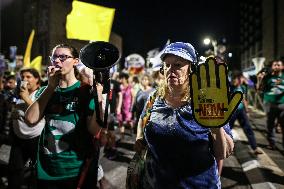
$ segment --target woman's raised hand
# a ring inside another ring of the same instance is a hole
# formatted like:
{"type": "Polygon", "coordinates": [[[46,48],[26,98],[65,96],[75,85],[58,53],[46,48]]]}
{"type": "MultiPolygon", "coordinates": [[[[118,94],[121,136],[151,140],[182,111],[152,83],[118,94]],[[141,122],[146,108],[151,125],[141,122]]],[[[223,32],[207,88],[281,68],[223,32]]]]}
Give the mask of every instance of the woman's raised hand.
{"type": "Polygon", "coordinates": [[[191,93],[191,97],[193,109],[193,114],[196,122],[205,127],[219,127],[223,126],[227,123],[242,99],[242,92],[236,92],[231,96],[229,90],[227,72],[225,64],[217,64],[216,59],[212,57],[207,59],[205,64],[201,64],[197,69],[197,73],[193,73],[190,77],[191,93]]]}
{"type": "Polygon", "coordinates": [[[48,79],[48,87],[53,88],[51,89],[55,89],[58,85],[61,78],[61,68],[59,67],[53,66],[49,66],[47,71],[48,79]]]}

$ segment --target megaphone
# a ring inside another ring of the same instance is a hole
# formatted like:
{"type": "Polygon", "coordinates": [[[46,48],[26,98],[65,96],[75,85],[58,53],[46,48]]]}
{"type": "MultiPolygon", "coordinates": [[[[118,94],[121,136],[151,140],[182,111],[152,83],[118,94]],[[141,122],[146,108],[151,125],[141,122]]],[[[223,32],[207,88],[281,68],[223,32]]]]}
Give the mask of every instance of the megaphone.
{"type": "Polygon", "coordinates": [[[98,42],[93,42],[88,44],[81,49],[80,52],[79,57],[82,63],[87,67],[93,70],[95,78],[94,83],[96,82],[100,83],[104,86],[104,90],[103,93],[105,93],[109,90],[110,68],[114,66],[119,60],[120,59],[120,55],[119,51],[115,46],[110,43],[102,41],[96,41],[98,42]]]}
{"type": "MultiPolygon", "coordinates": [[[[108,93],[109,96],[110,92],[110,79],[109,75],[110,69],[113,66],[118,62],[120,58],[120,54],[118,49],[113,45],[107,42],[99,41],[95,42],[93,42],[88,44],[81,49],[79,55],[79,57],[82,63],[87,67],[93,70],[94,74],[93,83],[93,90],[95,105],[96,103],[95,107],[97,119],[98,124],[105,128],[107,127],[107,123],[108,111],[106,111],[105,110],[103,122],[101,118],[100,117],[100,110],[98,104],[99,104],[98,100],[97,89],[95,83],[97,82],[102,84],[103,86],[103,93],[108,93]]],[[[109,105],[109,101],[106,101],[106,110],[107,110],[109,105]]],[[[109,99],[109,97],[106,98],[109,99]]]]}
{"type": "Polygon", "coordinates": [[[98,42],[93,42],[88,44],[81,49],[80,52],[79,57],[82,63],[87,67],[95,71],[102,71],[107,70],[113,66],[118,62],[120,58],[120,54],[118,49],[113,45],[111,43],[100,41],[96,41],[98,42]]]}

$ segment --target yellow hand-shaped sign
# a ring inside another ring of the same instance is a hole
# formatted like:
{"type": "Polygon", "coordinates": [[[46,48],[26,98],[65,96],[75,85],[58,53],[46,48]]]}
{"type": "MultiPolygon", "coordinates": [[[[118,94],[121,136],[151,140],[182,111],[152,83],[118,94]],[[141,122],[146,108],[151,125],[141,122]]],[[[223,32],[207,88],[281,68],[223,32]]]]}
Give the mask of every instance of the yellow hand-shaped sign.
{"type": "Polygon", "coordinates": [[[205,127],[219,127],[223,126],[227,123],[242,99],[242,92],[236,92],[230,97],[228,82],[227,72],[225,64],[217,64],[216,59],[211,57],[206,60],[205,64],[201,64],[198,68],[196,73],[191,74],[190,78],[191,94],[192,107],[193,111],[193,116],[196,122],[201,125],[205,127]]]}

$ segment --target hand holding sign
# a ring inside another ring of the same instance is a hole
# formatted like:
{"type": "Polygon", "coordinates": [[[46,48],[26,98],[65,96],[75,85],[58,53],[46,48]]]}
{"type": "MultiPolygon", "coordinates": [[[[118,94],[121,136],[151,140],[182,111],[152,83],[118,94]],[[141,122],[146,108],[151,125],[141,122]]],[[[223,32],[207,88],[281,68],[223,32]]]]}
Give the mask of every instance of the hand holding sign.
{"type": "Polygon", "coordinates": [[[230,97],[228,83],[226,66],[223,64],[217,64],[216,59],[211,57],[207,59],[205,64],[201,64],[197,70],[197,73],[193,73],[190,77],[191,96],[193,111],[193,115],[196,122],[205,127],[220,127],[225,125],[229,120],[234,111],[238,106],[242,99],[242,93],[236,92],[230,97]]]}

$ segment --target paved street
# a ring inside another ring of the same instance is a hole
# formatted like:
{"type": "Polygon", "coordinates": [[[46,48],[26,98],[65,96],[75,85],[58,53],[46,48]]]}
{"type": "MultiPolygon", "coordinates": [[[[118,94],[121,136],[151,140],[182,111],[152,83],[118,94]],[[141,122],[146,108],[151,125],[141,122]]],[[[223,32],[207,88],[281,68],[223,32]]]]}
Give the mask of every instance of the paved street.
{"type": "Polygon", "coordinates": [[[260,148],[264,153],[257,156],[252,154],[248,145],[248,142],[241,128],[236,126],[234,130],[236,143],[235,154],[237,158],[243,169],[243,171],[248,179],[251,187],[256,189],[261,188],[269,188],[273,189],[278,188],[284,188],[284,150],[282,144],[282,134],[276,132],[276,136],[277,144],[276,142],[277,150],[271,150],[267,148],[268,142],[266,139],[266,117],[262,114],[255,110],[256,109],[251,108],[249,113],[251,123],[254,131],[257,143],[260,148]]]}
{"type": "MultiPolygon", "coordinates": [[[[235,140],[235,150],[234,154],[225,160],[221,180],[222,184],[222,188],[233,189],[245,189],[249,188],[264,189],[269,188],[273,189],[284,188],[284,151],[281,142],[281,134],[277,134],[277,150],[270,150],[266,148],[267,142],[265,136],[266,132],[265,121],[266,117],[251,109],[250,116],[251,121],[255,134],[258,145],[264,153],[260,155],[256,156],[252,153],[250,148],[249,148],[247,140],[241,128],[237,125],[234,127],[233,132],[235,140]]],[[[125,138],[121,143],[119,140],[117,144],[119,156],[114,160],[109,160],[103,156],[101,159],[101,163],[103,167],[105,176],[105,185],[107,189],[124,189],[125,187],[126,173],[128,164],[134,154],[133,148],[134,140],[134,135],[127,134],[125,138]]],[[[4,145],[0,149],[0,164],[4,164],[7,163],[9,147],[4,145]]],[[[6,171],[0,166],[0,175],[3,175],[6,171]]],[[[6,178],[2,178],[2,182],[6,182],[6,178]]]]}

